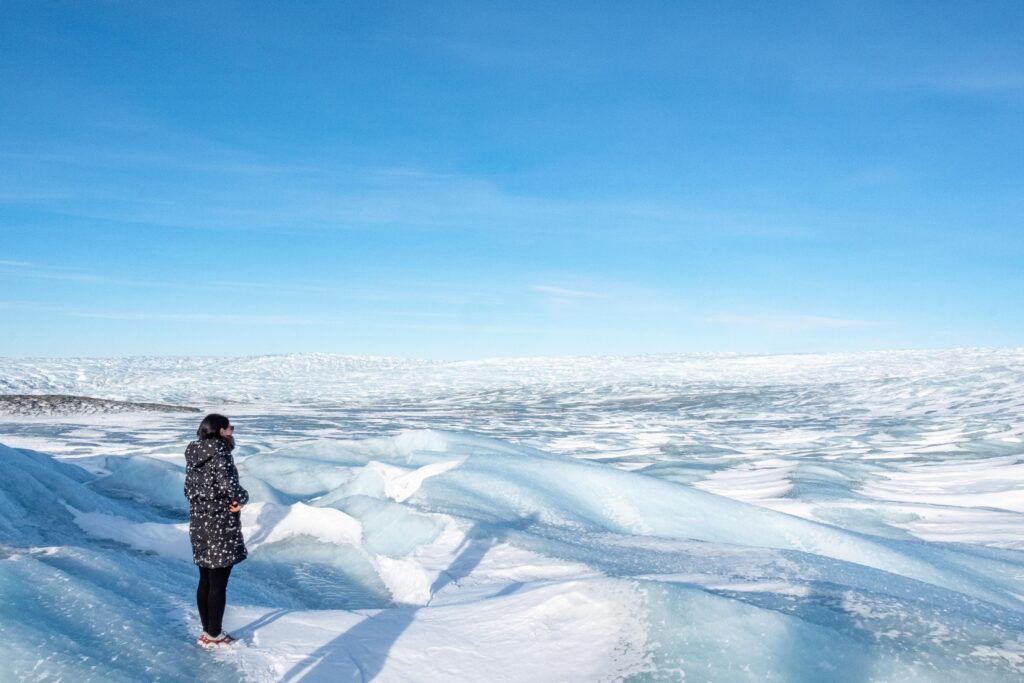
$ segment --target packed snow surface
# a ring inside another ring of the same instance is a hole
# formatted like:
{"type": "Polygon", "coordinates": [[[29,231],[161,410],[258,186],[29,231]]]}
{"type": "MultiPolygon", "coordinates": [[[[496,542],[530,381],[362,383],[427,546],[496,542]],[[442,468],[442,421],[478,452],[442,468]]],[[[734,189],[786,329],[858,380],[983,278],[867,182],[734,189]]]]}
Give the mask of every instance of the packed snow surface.
{"type": "Polygon", "coordinates": [[[1024,349],[769,356],[722,354],[440,362],[316,355],[246,358],[0,359],[0,393],[91,397],[118,407],[81,413],[0,416],[0,678],[5,680],[506,681],[1017,681],[1024,671],[1024,349]],[[125,401],[195,406],[228,414],[237,426],[239,471],[253,498],[241,517],[251,557],[232,573],[226,625],[241,641],[223,652],[199,651],[183,477],[183,450],[197,426],[198,415],[156,411],[120,412],[125,401]]]}

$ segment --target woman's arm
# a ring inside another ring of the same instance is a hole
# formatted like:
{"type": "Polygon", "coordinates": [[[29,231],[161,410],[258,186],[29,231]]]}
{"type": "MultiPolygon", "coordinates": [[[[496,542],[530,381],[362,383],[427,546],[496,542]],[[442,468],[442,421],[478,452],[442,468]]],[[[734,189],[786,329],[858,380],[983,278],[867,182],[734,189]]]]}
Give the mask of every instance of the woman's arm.
{"type": "Polygon", "coordinates": [[[246,504],[249,499],[249,494],[240,484],[237,470],[229,453],[221,452],[213,463],[216,486],[224,492],[232,503],[237,502],[240,506],[246,504]]]}

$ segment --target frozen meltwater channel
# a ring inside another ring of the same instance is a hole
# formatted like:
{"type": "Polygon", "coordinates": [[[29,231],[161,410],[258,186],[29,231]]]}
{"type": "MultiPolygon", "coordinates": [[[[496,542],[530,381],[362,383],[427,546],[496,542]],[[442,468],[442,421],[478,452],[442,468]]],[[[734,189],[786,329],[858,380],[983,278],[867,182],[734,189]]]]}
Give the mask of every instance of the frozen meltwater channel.
{"type": "Polygon", "coordinates": [[[105,399],[184,404],[228,413],[239,427],[239,470],[253,500],[242,515],[251,556],[232,577],[227,626],[245,642],[226,652],[195,651],[194,569],[189,560],[181,455],[197,415],[159,412],[0,416],[0,656],[0,671],[15,680],[628,681],[1016,681],[1024,671],[1024,349],[785,356],[691,355],[614,358],[517,359],[451,363],[306,355],[234,359],[0,360],[0,393],[71,394],[105,399]]]}

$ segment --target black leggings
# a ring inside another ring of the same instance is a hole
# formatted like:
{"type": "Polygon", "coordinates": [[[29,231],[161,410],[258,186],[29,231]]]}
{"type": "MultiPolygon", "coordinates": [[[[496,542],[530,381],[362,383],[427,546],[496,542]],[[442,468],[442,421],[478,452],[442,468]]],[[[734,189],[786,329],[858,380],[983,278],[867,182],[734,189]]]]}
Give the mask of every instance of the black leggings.
{"type": "Polygon", "coordinates": [[[200,577],[197,592],[197,603],[203,629],[208,634],[215,637],[220,635],[222,628],[222,620],[226,603],[226,589],[232,566],[220,568],[213,568],[199,567],[200,577]]]}

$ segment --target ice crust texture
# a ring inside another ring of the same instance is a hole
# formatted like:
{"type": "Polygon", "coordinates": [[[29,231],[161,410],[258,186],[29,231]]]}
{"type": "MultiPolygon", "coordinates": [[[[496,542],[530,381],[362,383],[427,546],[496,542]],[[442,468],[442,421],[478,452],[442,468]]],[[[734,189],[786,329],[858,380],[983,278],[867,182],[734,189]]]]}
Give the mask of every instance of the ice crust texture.
{"type": "Polygon", "coordinates": [[[0,392],[87,394],[113,400],[180,402],[225,410],[239,426],[238,469],[253,500],[242,515],[251,557],[233,574],[227,627],[245,641],[225,653],[197,652],[189,636],[196,630],[181,454],[197,419],[174,414],[7,417],[0,424],[0,569],[0,671],[17,680],[485,680],[514,681],[683,680],[738,681],[1017,681],[1024,671],[1024,349],[765,357],[717,355],[598,359],[532,359],[447,363],[312,355],[235,359],[211,373],[216,359],[0,360],[0,392]]]}

